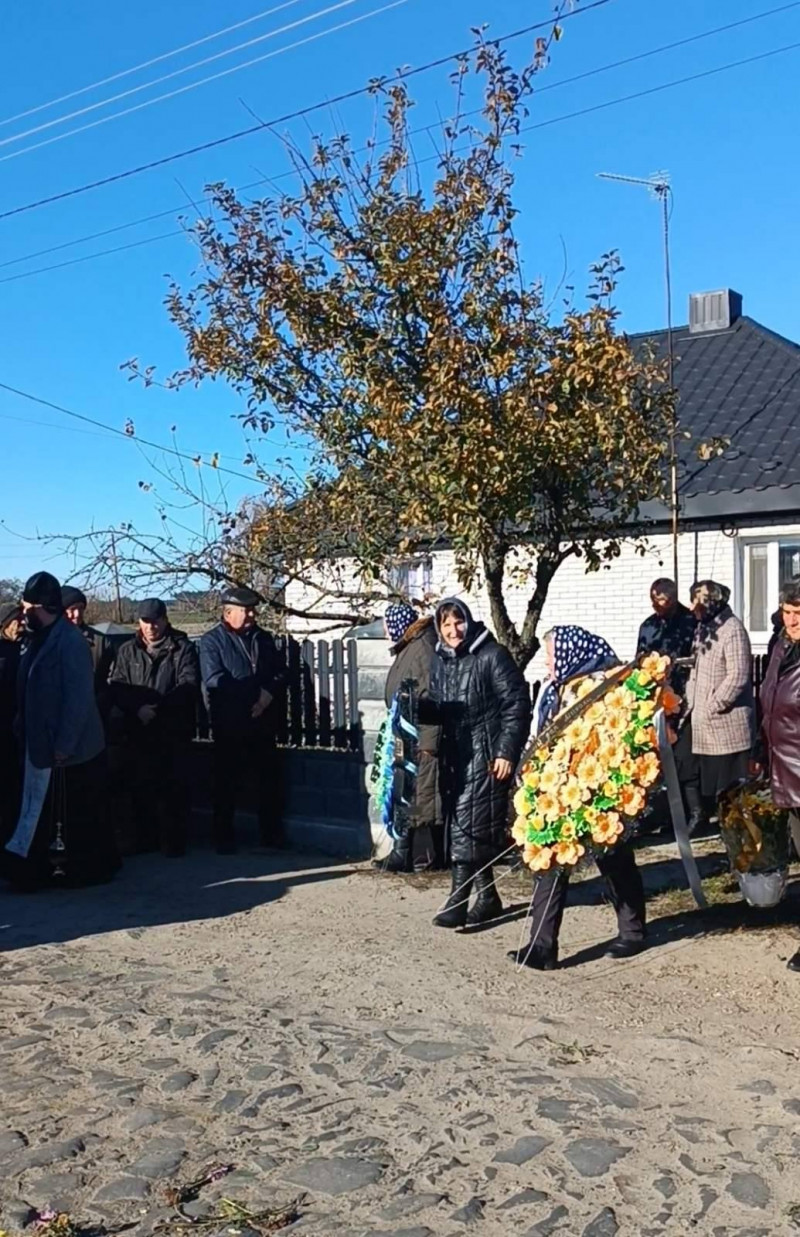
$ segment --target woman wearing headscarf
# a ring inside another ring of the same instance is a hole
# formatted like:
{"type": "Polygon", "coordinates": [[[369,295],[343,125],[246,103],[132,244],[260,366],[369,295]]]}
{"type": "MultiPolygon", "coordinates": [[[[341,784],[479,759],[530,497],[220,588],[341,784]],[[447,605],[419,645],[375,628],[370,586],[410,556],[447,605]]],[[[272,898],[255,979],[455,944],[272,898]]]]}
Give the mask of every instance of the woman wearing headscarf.
{"type": "MultiPolygon", "coordinates": [[[[563,707],[572,702],[578,681],[590,676],[601,682],[607,671],[621,664],[607,641],[577,626],[557,626],[546,634],[543,641],[549,681],[543,689],[541,706],[537,714],[537,733],[556,718],[563,707]]],[[[643,949],[646,934],[644,889],[631,845],[623,841],[597,860],[598,868],[606,880],[612,904],[617,914],[618,936],[607,951],[607,956],[617,959],[632,957],[643,949]]],[[[557,967],[559,934],[567,899],[569,869],[556,868],[535,877],[531,916],[531,935],[529,943],[523,949],[511,951],[508,956],[515,962],[539,970],[552,970],[557,967]]]]}
{"type": "Polygon", "coordinates": [[[701,794],[708,800],[715,801],[718,795],[739,781],[747,778],[754,735],[754,705],[751,648],[747,631],[729,607],[730,589],[709,579],[693,584],[690,595],[698,623],[694,647],[695,663],[689,678],[686,695],[692,730],[692,749],[699,761],[701,794]]]}
{"type": "Polygon", "coordinates": [[[377,867],[390,872],[418,871],[442,866],[443,830],[438,765],[439,727],[431,717],[429,691],[436,638],[433,617],[423,615],[406,600],[388,605],[384,619],[387,636],[392,642],[391,652],[393,660],[385,686],[386,705],[390,705],[405,684],[411,684],[416,711],[418,770],[415,778],[413,796],[406,820],[395,819],[395,836],[393,849],[387,859],[376,863],[377,867]]]}
{"type": "Polygon", "coordinates": [[[436,609],[437,648],[430,692],[441,719],[440,770],[447,848],[452,867],[452,888],[446,904],[433,921],[438,927],[453,928],[478,925],[497,917],[503,908],[496,890],[491,865],[507,847],[508,799],[513,774],[529,734],[531,714],[530,691],[512,656],[473,615],[463,600],[447,599],[436,609]],[[477,897],[471,910],[466,909],[473,886],[477,897]]]}

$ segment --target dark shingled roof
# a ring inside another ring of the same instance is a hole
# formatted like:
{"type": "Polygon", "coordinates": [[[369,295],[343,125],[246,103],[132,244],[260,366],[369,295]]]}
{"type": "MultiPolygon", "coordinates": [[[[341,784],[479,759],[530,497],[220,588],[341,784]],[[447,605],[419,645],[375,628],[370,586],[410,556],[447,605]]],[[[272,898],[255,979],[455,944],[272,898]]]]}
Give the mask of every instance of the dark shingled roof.
{"type": "MultiPolygon", "coordinates": [[[[678,414],[682,427],[691,432],[691,440],[680,445],[680,489],[685,515],[740,514],[779,509],[785,511],[800,508],[800,452],[797,447],[800,424],[800,347],[744,315],[724,330],[690,334],[687,326],[674,329],[675,384],[679,394],[678,414]],[[731,445],[723,455],[704,462],[697,458],[697,444],[712,437],[728,437],[731,445]]],[[[630,336],[633,346],[650,339],[661,357],[667,352],[667,331],[630,336]]]]}

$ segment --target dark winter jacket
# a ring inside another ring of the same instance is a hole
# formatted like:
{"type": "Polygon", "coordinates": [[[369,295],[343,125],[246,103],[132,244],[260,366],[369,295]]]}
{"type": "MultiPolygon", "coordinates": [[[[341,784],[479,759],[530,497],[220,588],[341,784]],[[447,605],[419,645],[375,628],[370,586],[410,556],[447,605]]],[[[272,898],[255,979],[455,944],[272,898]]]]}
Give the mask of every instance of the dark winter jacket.
{"type": "MultiPolygon", "coordinates": [[[[17,707],[16,692],[17,673],[22,646],[21,642],[0,638],[0,743],[4,746],[13,738],[13,725],[17,707]]],[[[0,749],[0,768],[4,766],[6,753],[0,749]]]]}
{"type": "MultiPolygon", "coordinates": [[[[690,658],[692,654],[697,622],[691,611],[685,606],[679,603],[674,613],[666,618],[654,613],[641,624],[637,645],[637,656],[643,653],[654,652],[668,656],[673,660],[690,658]]],[[[670,675],[671,685],[678,694],[684,695],[689,675],[689,668],[679,668],[670,675]]]]}
{"type": "Polygon", "coordinates": [[[196,727],[200,680],[198,656],[194,644],[184,632],[168,628],[163,645],[156,651],[150,653],[140,634],[125,642],[118,651],[108,686],[111,703],[124,714],[128,734],[134,741],[155,742],[160,740],[187,741],[193,737],[196,727]],[[144,726],[137,713],[145,705],[153,705],[157,708],[156,718],[144,726]]]}
{"type": "Polygon", "coordinates": [[[21,738],[31,762],[36,768],[53,768],[56,752],[65,757],[64,764],[70,766],[86,763],[100,754],[105,746],[105,737],[95,698],[92,662],[86,642],[77,629],[61,616],[46,633],[46,638],[33,640],[23,648],[17,685],[18,720],[22,725],[21,738]]]}
{"type": "Polygon", "coordinates": [[[799,809],[800,805],[800,660],[798,647],[782,635],[775,645],[760,693],[763,732],[767,750],[773,799],[778,806],[799,809]]]}
{"type": "Polygon", "coordinates": [[[435,625],[431,617],[420,619],[411,625],[392,651],[394,659],[386,681],[386,704],[390,703],[403,684],[409,681],[413,681],[417,708],[419,766],[411,815],[414,824],[442,824],[442,816],[438,760],[440,732],[430,700],[430,686],[436,643],[435,625]]]}
{"type": "Polygon", "coordinates": [[[260,627],[251,628],[251,635],[240,635],[222,622],[202,636],[200,643],[200,663],[204,695],[215,736],[225,738],[245,737],[255,731],[274,732],[279,710],[283,705],[283,691],[286,680],[286,668],[272,635],[260,627]],[[274,697],[267,710],[255,721],[250,714],[262,688],[274,697]]]}
{"type": "Polygon", "coordinates": [[[456,602],[468,618],[465,641],[454,651],[437,642],[430,694],[441,722],[440,771],[444,816],[448,830],[451,861],[478,864],[487,864],[505,849],[509,792],[513,786],[513,778],[501,783],[491,773],[494,760],[501,757],[516,766],[528,737],[531,720],[530,695],[525,680],[507,650],[499,644],[483,624],[475,621],[463,601],[456,602]]]}
{"type": "Polygon", "coordinates": [[[774,649],[784,631],[784,627],[782,611],[779,608],[771,617],[772,626],[773,630],[768,643],[767,652],[767,664],[769,664],[774,649]]]}
{"type": "MultiPolygon", "coordinates": [[[[114,661],[114,645],[103,634],[87,624],[83,623],[77,626],[86,641],[90,651],[94,672],[96,694],[99,700],[107,701],[108,696],[107,687],[110,674],[114,661]]],[[[101,712],[105,711],[101,705],[101,712]]]]}

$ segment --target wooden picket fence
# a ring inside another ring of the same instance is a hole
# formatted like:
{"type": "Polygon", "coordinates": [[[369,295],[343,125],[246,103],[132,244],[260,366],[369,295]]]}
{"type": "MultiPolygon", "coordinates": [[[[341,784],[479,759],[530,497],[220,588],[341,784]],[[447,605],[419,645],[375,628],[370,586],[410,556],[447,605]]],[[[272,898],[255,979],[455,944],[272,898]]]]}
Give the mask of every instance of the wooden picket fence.
{"type": "Polygon", "coordinates": [[[299,642],[289,637],[278,641],[287,669],[286,711],[282,713],[277,732],[278,743],[293,747],[320,748],[359,751],[361,744],[361,729],[358,704],[358,665],[357,644],[356,640],[310,641],[299,642]]]}

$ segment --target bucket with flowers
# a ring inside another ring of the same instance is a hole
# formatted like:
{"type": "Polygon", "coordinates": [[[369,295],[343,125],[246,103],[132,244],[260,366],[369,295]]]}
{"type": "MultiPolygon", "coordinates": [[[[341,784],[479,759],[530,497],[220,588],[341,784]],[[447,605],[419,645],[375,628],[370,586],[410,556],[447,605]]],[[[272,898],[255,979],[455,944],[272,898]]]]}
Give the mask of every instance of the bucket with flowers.
{"type": "Polygon", "coordinates": [[[785,891],[789,860],[789,811],[777,807],[772,800],[768,782],[753,780],[731,788],[719,797],[718,806],[720,828],[732,870],[749,905],[756,907],[772,907],[779,903],[785,891]]]}
{"type": "Polygon", "coordinates": [[[511,834],[522,850],[524,863],[540,874],[556,867],[573,868],[585,858],[606,852],[629,835],[661,773],[658,738],[654,720],[657,711],[676,712],[680,702],[667,684],[670,660],[653,652],[628,665],[578,679],[566,687],[558,716],[538,737],[522,762],[519,785],[513,799],[515,818],[511,834]]]}

